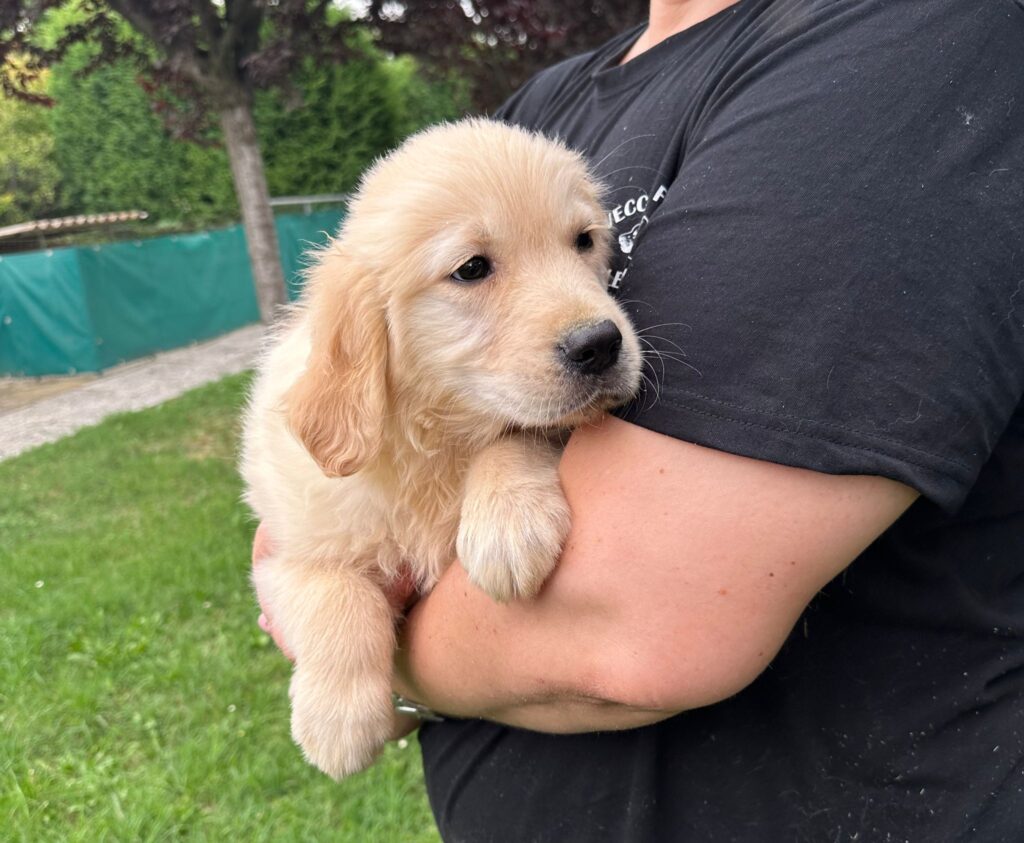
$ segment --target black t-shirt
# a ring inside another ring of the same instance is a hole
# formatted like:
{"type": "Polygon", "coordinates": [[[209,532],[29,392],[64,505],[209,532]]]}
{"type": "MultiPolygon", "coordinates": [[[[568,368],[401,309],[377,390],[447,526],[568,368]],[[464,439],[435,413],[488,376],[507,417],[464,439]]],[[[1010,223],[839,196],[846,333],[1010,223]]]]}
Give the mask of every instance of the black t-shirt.
{"type": "Polygon", "coordinates": [[[646,337],[668,355],[649,374],[661,383],[624,413],[636,424],[720,450],[831,473],[884,475],[913,487],[923,494],[910,510],[810,604],[774,662],[752,685],[730,699],[650,727],[619,733],[551,737],[477,721],[451,721],[421,730],[429,796],[446,842],[585,841],[1024,841],[1024,34],[1024,7],[1016,0],[745,0],[617,67],[638,30],[538,75],[504,106],[502,118],[558,136],[586,153],[603,182],[619,245],[610,279],[646,337]]]}

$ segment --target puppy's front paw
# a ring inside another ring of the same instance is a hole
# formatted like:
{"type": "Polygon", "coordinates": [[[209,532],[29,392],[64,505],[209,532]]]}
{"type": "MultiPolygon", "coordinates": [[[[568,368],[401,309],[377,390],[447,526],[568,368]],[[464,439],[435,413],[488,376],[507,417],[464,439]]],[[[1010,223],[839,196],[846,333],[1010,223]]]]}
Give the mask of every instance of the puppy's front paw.
{"type": "Polygon", "coordinates": [[[307,760],[336,781],[369,767],[380,753],[392,730],[393,716],[390,693],[387,689],[376,689],[377,693],[353,693],[351,689],[342,690],[319,686],[310,672],[297,668],[293,676],[291,688],[292,704],[291,730],[293,739],[301,748],[307,760]]]}
{"type": "Polygon", "coordinates": [[[570,511],[559,487],[538,495],[536,488],[531,489],[529,497],[509,491],[467,501],[463,508],[457,541],[458,555],[472,582],[496,600],[503,602],[519,597],[531,597],[537,592],[558,561],[570,524],[570,511]]]}

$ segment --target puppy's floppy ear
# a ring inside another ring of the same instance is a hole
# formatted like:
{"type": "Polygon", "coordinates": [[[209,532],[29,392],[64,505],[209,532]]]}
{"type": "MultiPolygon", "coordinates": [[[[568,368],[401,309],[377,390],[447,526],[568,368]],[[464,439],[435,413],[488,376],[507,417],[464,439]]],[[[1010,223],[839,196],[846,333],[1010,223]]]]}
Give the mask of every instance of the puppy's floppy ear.
{"type": "Polygon", "coordinates": [[[382,446],[383,422],[387,408],[387,329],[382,295],[370,273],[359,271],[335,246],[311,273],[308,305],[312,344],[306,370],[289,391],[285,399],[289,426],[327,476],[338,477],[355,473],[378,454],[382,446]]]}

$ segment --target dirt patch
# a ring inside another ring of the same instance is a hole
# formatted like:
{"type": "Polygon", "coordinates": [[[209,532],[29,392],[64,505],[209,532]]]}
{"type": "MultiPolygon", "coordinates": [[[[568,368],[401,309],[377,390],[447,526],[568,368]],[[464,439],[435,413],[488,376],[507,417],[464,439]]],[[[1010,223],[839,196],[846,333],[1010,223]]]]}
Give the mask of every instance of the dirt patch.
{"type": "Polygon", "coordinates": [[[94,373],[73,375],[35,378],[0,378],[0,413],[29,406],[37,402],[79,387],[99,377],[94,373]]]}

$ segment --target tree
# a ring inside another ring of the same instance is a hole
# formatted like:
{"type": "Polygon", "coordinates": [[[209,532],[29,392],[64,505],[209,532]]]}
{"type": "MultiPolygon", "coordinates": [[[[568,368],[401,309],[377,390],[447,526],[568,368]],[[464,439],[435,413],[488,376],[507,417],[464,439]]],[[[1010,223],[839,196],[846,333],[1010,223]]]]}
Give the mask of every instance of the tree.
{"type": "Polygon", "coordinates": [[[60,201],[65,214],[92,213],[137,208],[148,212],[152,224],[177,227],[216,224],[238,216],[226,154],[221,147],[212,143],[195,144],[170,137],[137,79],[139,70],[128,60],[115,61],[86,73],[96,54],[88,44],[78,44],[50,70],[46,92],[55,100],[52,109],[21,105],[38,113],[41,120],[49,119],[55,158],[60,169],[60,201]]]}
{"type": "Polygon", "coordinates": [[[372,0],[366,13],[368,21],[378,29],[381,47],[413,56],[440,75],[451,73],[467,81],[475,107],[490,112],[533,74],[563,58],[584,52],[645,19],[649,0],[400,0],[372,0]]]}
{"type": "Polygon", "coordinates": [[[27,217],[51,213],[57,208],[57,189],[59,174],[54,158],[53,140],[48,127],[45,113],[33,105],[10,99],[0,99],[0,225],[22,221],[27,217]]]}
{"type": "Polygon", "coordinates": [[[353,54],[351,33],[356,27],[371,28],[385,48],[412,55],[446,79],[465,79],[477,108],[491,109],[532,73],[563,56],[584,50],[642,18],[645,0],[371,0],[363,18],[355,22],[338,13],[334,0],[0,0],[0,91],[33,102],[49,101],[31,87],[41,70],[62,59],[76,44],[91,43],[96,58],[85,71],[123,59],[136,62],[154,106],[180,137],[201,137],[207,129],[206,115],[216,115],[226,147],[250,251],[261,314],[266,321],[286,298],[261,151],[253,118],[254,94],[262,88],[296,93],[291,81],[303,63],[337,61],[353,54]],[[74,8],[74,19],[54,41],[41,45],[32,38],[46,13],[74,8]],[[138,34],[125,38],[125,22],[138,34]]]}
{"type": "MultiPolygon", "coordinates": [[[[80,43],[49,71],[47,90],[55,102],[48,115],[61,177],[60,196],[67,214],[137,207],[149,212],[151,224],[180,228],[216,224],[238,217],[228,161],[214,129],[202,144],[170,138],[139,82],[137,67],[123,59],[86,73],[96,51],[80,43]]],[[[254,112],[270,195],[350,192],[375,158],[398,144],[406,135],[428,123],[456,116],[459,110],[443,86],[428,84],[416,73],[411,58],[392,59],[366,45],[361,56],[336,65],[307,60],[291,80],[302,102],[295,108],[295,93],[279,89],[256,92],[254,112]]],[[[8,101],[45,122],[46,109],[8,101]]]]}
{"type": "Polygon", "coordinates": [[[46,12],[66,6],[74,0],[0,0],[0,85],[7,94],[38,102],[47,101],[30,87],[39,70],[61,59],[75,44],[88,42],[97,50],[96,65],[129,57],[152,79],[151,92],[167,119],[182,135],[201,131],[206,113],[216,114],[226,147],[244,225],[262,318],[269,322],[277,306],[287,300],[266,178],[253,117],[253,100],[256,89],[287,85],[294,71],[305,59],[339,60],[348,54],[349,22],[337,14],[328,0],[77,0],[78,22],[68,27],[54,45],[42,47],[32,41],[32,32],[46,12]],[[145,41],[123,37],[121,21],[126,21],[145,41]]]}
{"type": "Polygon", "coordinates": [[[302,108],[289,108],[287,91],[263,92],[257,99],[255,115],[264,149],[268,181],[274,195],[293,194],[337,193],[353,190],[361,174],[375,158],[399,143],[403,92],[394,88],[384,57],[368,48],[364,56],[335,67],[309,61],[295,74],[294,81],[302,97],[302,108]]]}

